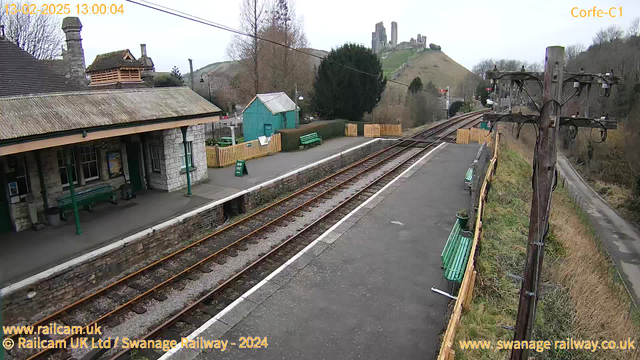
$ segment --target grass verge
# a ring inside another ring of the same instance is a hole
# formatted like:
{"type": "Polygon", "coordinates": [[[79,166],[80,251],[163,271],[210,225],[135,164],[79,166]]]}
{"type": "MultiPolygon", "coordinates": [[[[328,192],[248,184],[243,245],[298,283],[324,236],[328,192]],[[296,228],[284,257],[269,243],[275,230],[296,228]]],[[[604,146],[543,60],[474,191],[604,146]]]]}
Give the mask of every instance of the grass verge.
{"type": "MultiPolygon", "coordinates": [[[[545,248],[542,295],[539,299],[533,340],[562,340],[573,338],[577,340],[620,341],[628,338],[637,339],[639,330],[637,311],[630,311],[633,305],[586,216],[572,201],[564,188],[559,187],[554,191],[549,233],[545,248]]],[[[506,135],[499,153],[498,167],[487,200],[483,222],[483,233],[477,258],[478,277],[470,310],[463,315],[454,343],[457,359],[507,359],[510,351],[488,349],[462,351],[459,346],[458,340],[512,340],[514,333],[501,327],[515,325],[520,284],[507,274],[521,275],[525,257],[531,198],[531,165],[528,147],[506,135]]],[[[552,350],[530,353],[530,359],[639,359],[638,350],[598,350],[594,352],[583,350],[552,350]]]]}

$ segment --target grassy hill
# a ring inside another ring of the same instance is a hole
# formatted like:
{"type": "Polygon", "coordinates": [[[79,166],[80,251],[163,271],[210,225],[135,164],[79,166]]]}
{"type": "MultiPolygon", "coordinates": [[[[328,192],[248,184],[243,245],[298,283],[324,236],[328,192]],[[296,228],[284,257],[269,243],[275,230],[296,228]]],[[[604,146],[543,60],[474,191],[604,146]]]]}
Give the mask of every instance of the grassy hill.
{"type": "MultiPolygon", "coordinates": [[[[466,76],[471,73],[470,71],[449,57],[444,52],[427,49],[419,52],[418,53],[411,49],[407,50],[392,51],[382,54],[383,73],[391,79],[391,74],[406,62],[408,62],[407,66],[399,75],[395,80],[407,84],[409,84],[413,78],[419,76],[424,84],[432,81],[439,88],[444,88],[449,85],[454,90],[459,83],[463,81],[466,76]]],[[[400,85],[389,84],[393,86],[398,86],[400,85]]]]}
{"type": "MultiPolygon", "coordinates": [[[[194,71],[194,78],[197,83],[203,73],[206,73],[213,77],[225,77],[229,79],[233,78],[236,74],[242,70],[242,66],[236,61],[226,61],[220,62],[212,63],[194,71]]],[[[303,49],[303,50],[316,56],[324,57],[329,54],[327,51],[311,48],[303,49]]],[[[310,57],[310,63],[311,67],[320,65],[321,59],[314,57],[310,57]]],[[[189,72],[183,75],[186,85],[190,85],[190,79],[189,72]]]]}
{"type": "Polygon", "coordinates": [[[414,50],[410,49],[406,50],[393,51],[383,54],[382,62],[383,72],[389,79],[394,71],[402,66],[402,64],[406,63],[411,56],[412,58],[415,54],[414,50]]]}

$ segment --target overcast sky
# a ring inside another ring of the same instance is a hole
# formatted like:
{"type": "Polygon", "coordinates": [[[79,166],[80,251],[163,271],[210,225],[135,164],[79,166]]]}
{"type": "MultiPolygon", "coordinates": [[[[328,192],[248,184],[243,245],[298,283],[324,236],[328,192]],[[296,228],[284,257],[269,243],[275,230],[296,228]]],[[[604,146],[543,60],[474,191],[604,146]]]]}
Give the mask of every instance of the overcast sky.
{"type": "MultiPolygon", "coordinates": [[[[311,47],[326,50],[351,42],[360,43],[370,47],[375,23],[383,21],[390,41],[392,20],[398,23],[399,41],[406,41],[420,33],[427,36],[427,41],[441,45],[444,52],[470,70],[479,60],[486,58],[514,58],[531,62],[543,60],[545,47],[550,45],[591,44],[593,36],[600,28],[615,24],[625,29],[634,18],[640,16],[640,0],[601,0],[590,2],[580,0],[498,1],[368,0],[296,0],[295,5],[298,15],[303,17],[307,36],[311,47]],[[622,8],[622,15],[615,18],[573,18],[571,8],[590,9],[595,5],[607,12],[611,7],[622,8]]],[[[127,48],[137,57],[141,54],[139,43],[147,43],[148,55],[153,58],[157,71],[168,71],[176,64],[184,74],[188,72],[188,58],[192,58],[196,69],[212,62],[228,60],[226,49],[231,37],[230,33],[165,14],[130,3],[124,2],[124,14],[110,15],[79,15],[84,26],[82,34],[87,66],[91,63],[97,54],[127,48]]],[[[235,28],[239,25],[239,8],[241,0],[154,0],[159,4],[235,28]]],[[[64,2],[74,4],[96,2],[71,0],[64,2]]],[[[123,3],[118,1],[101,3],[123,3]]]]}

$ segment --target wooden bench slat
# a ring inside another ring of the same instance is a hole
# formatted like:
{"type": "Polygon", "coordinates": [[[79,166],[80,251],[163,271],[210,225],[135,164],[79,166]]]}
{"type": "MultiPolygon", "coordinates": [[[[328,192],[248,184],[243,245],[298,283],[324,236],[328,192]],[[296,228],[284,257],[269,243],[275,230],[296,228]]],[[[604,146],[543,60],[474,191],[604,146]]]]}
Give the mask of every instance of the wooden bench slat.
{"type": "Polygon", "coordinates": [[[473,177],[473,168],[471,167],[470,166],[466,173],[465,178],[465,182],[470,183],[472,181],[473,177]]]}
{"type": "Polygon", "coordinates": [[[457,219],[451,232],[441,255],[445,278],[450,281],[460,283],[462,279],[467,263],[472,242],[470,237],[466,237],[462,235],[462,230],[457,219]]]}
{"type": "Polygon", "coordinates": [[[321,143],[322,140],[316,132],[310,134],[304,135],[300,137],[300,141],[302,145],[307,145],[312,143],[319,142],[321,143]]]}
{"type": "MultiPolygon", "coordinates": [[[[89,210],[91,210],[93,204],[99,202],[110,201],[115,203],[117,196],[117,192],[108,183],[100,186],[89,189],[78,191],[75,195],[77,205],[89,210]]],[[[72,207],[72,203],[71,194],[61,196],[56,199],[61,212],[62,219],[66,219],[65,210],[70,210],[72,207]]]]}

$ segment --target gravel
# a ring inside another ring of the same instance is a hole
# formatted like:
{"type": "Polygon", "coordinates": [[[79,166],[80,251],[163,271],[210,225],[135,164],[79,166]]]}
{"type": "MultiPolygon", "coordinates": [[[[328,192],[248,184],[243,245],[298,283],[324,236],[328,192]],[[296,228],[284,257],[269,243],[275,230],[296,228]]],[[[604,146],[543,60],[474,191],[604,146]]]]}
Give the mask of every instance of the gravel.
{"type": "MultiPolygon", "coordinates": [[[[102,328],[103,338],[112,337],[121,337],[136,338],[144,334],[151,328],[158,325],[205,293],[209,292],[221,282],[226,280],[245,267],[249,263],[266,253],[286,239],[294,235],[307,224],[311,223],[341,203],[355,192],[364,187],[381,175],[420,150],[421,149],[411,149],[396,159],[369,172],[360,179],[331,198],[302,213],[303,217],[297,217],[285,227],[275,226],[275,232],[266,232],[255,237],[261,240],[255,244],[249,244],[246,251],[238,251],[235,257],[228,256],[222,266],[211,261],[210,266],[213,271],[209,273],[198,273],[198,280],[186,280],[184,290],[178,291],[172,287],[167,287],[163,292],[168,298],[163,301],[158,301],[152,298],[148,298],[140,304],[148,311],[141,315],[128,311],[122,318],[123,322],[114,327],[108,328],[106,326],[102,328]]],[[[86,349],[74,349],[71,354],[75,358],[80,358],[88,352],[86,349]]],[[[118,350],[112,349],[106,355],[112,355],[118,350]]],[[[118,290],[126,291],[126,288],[118,290]]]]}

